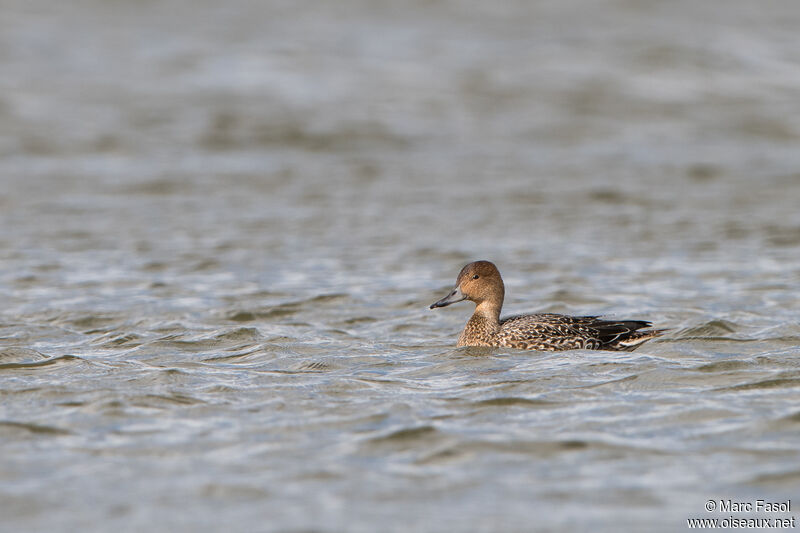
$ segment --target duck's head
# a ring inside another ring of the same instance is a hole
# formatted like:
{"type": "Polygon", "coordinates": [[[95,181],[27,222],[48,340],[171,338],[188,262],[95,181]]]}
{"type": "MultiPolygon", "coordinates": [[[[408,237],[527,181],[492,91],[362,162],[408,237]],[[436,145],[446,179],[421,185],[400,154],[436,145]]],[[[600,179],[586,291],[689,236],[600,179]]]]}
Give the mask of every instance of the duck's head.
{"type": "Polygon", "coordinates": [[[501,307],[504,296],[504,284],[497,267],[491,262],[483,260],[470,263],[463,267],[458,276],[454,288],[448,295],[431,305],[431,309],[446,306],[464,300],[474,301],[478,306],[485,302],[501,307]]]}

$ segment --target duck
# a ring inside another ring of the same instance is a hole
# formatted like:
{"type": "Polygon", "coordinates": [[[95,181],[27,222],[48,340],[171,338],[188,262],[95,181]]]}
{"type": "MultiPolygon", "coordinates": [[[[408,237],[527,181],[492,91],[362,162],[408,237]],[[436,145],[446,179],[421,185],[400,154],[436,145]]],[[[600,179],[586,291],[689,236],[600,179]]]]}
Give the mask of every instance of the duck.
{"type": "Polygon", "coordinates": [[[578,349],[620,351],[632,351],[651,339],[660,336],[666,330],[648,329],[652,327],[652,322],[640,320],[605,320],[599,316],[573,316],[551,313],[525,314],[500,319],[505,293],[503,280],[497,267],[491,261],[482,260],[472,262],[463,267],[457,277],[454,289],[446,296],[430,305],[430,309],[445,307],[464,300],[472,301],[477,306],[458,338],[456,347],[469,346],[504,347],[524,350],[555,351],[578,349]]]}

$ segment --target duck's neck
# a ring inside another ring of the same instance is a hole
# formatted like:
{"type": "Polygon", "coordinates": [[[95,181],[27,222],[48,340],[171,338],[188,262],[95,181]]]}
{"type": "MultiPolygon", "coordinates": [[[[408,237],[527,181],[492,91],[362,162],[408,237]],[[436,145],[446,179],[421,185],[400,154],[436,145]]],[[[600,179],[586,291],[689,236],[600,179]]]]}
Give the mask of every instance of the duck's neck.
{"type": "Polygon", "coordinates": [[[486,335],[494,335],[499,331],[500,327],[499,318],[501,309],[501,305],[491,304],[490,302],[484,301],[476,306],[475,310],[468,322],[468,327],[474,331],[479,331],[486,335]]]}
{"type": "Polygon", "coordinates": [[[502,306],[502,300],[499,302],[492,302],[487,300],[477,304],[471,319],[484,321],[493,326],[499,325],[499,319],[502,306]]]}

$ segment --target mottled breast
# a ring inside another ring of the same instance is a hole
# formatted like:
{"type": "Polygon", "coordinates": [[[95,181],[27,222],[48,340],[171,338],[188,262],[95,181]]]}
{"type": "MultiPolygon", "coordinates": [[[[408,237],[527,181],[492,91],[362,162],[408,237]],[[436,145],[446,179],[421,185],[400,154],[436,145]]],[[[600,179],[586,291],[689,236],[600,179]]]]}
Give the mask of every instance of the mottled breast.
{"type": "Polygon", "coordinates": [[[473,315],[467,323],[458,340],[457,346],[492,346],[496,347],[501,346],[498,341],[497,336],[499,329],[497,324],[492,325],[490,321],[479,315],[473,315]]]}

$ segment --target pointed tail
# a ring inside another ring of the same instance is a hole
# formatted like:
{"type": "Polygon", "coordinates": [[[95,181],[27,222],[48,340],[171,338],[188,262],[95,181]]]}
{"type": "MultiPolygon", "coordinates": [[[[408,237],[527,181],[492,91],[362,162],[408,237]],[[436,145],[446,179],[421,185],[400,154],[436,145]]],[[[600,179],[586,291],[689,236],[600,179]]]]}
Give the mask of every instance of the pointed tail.
{"type": "Polygon", "coordinates": [[[609,347],[614,350],[625,351],[632,351],[651,339],[661,336],[665,332],[669,329],[655,329],[657,330],[638,331],[625,338],[618,341],[609,347]]]}

